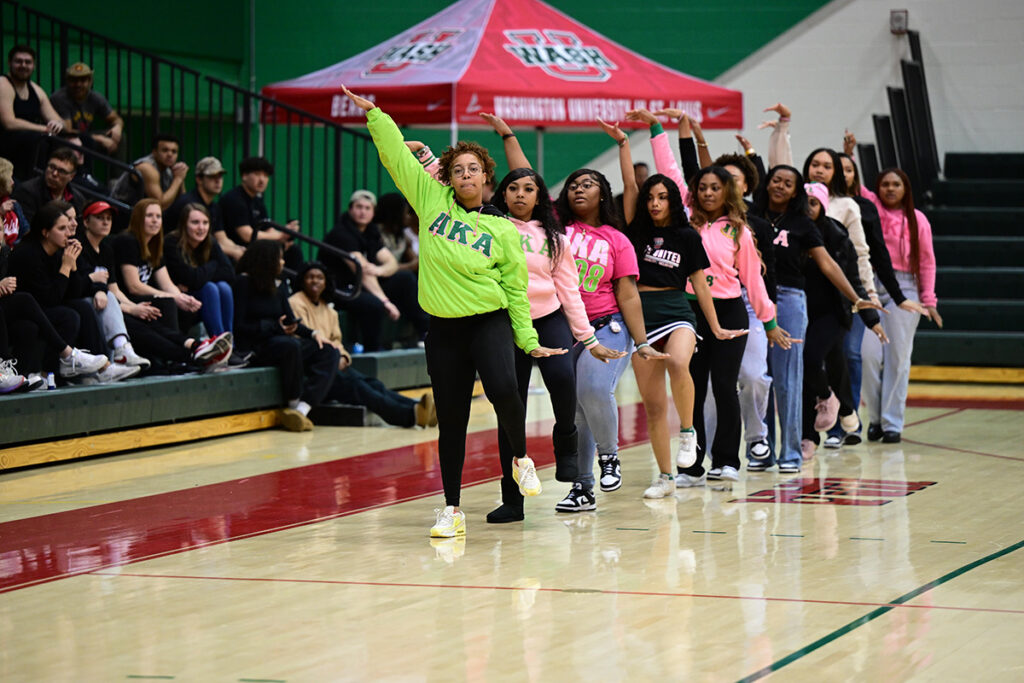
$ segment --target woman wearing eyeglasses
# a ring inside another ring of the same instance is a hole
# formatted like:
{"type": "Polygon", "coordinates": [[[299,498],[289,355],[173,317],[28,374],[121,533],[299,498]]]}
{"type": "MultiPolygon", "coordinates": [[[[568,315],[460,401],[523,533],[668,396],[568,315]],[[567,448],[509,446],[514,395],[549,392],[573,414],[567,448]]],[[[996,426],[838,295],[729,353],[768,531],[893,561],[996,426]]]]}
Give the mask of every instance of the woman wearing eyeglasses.
{"type": "Polygon", "coordinates": [[[513,344],[535,357],[545,357],[567,352],[540,346],[531,318],[527,295],[528,271],[518,231],[497,209],[483,202],[484,184],[493,182],[495,163],[485,148],[462,140],[440,156],[437,183],[408,149],[394,121],[371,102],[344,89],[348,98],[367,113],[368,128],[385,167],[420,219],[420,305],[431,316],[425,350],[433,388],[439,429],[438,448],[445,502],[429,535],[442,538],[466,535],[465,515],[459,508],[466,433],[476,373],[514,450],[513,473],[524,496],[537,496],[542,488],[532,460],[526,456],[525,410],[518,393],[513,344]]]}

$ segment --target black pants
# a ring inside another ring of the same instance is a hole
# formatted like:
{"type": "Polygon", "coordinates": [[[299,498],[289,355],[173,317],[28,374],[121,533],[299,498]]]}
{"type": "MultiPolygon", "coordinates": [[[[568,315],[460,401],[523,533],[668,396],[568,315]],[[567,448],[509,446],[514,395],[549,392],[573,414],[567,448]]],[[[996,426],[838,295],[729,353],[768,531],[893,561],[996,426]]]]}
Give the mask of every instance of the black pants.
{"type": "MultiPolygon", "coordinates": [[[[418,336],[422,337],[427,331],[429,324],[429,317],[418,304],[418,279],[413,272],[399,270],[392,277],[378,279],[385,294],[399,310],[403,317],[412,323],[418,336]]],[[[364,289],[357,298],[344,304],[343,308],[352,313],[359,332],[360,340],[366,351],[376,351],[381,349],[381,325],[387,313],[383,302],[373,294],[364,289]]]]}
{"type": "MultiPolygon", "coordinates": [[[[703,411],[709,375],[718,417],[714,441],[710,448],[713,469],[728,466],[740,469],[739,450],[741,434],[741,423],[737,384],[742,359],[746,344],[746,335],[727,340],[719,340],[713,334],[701,308],[694,306],[697,323],[698,344],[689,366],[695,387],[694,410],[694,427],[696,431],[699,457],[694,465],[681,471],[692,476],[699,476],[704,473],[703,454],[708,452],[703,411]]],[[[750,324],[742,298],[729,299],[715,299],[714,304],[720,326],[725,329],[744,329],[750,324]]]]}
{"type": "Polygon", "coordinates": [[[389,424],[402,427],[410,427],[416,424],[415,408],[417,401],[387,388],[380,380],[367,376],[350,366],[345,370],[337,373],[326,396],[326,400],[334,400],[345,404],[365,406],[389,424]]]}
{"type": "Polygon", "coordinates": [[[51,370],[55,367],[57,354],[69,345],[61,336],[32,295],[24,292],[17,292],[0,298],[0,312],[7,325],[0,334],[0,357],[7,358],[8,351],[18,362],[18,371],[23,375],[42,371],[45,357],[51,370]]]}
{"type": "Polygon", "coordinates": [[[814,426],[816,415],[815,405],[817,401],[828,397],[830,392],[830,384],[825,365],[825,359],[830,349],[838,345],[841,349],[844,332],[838,317],[832,313],[824,313],[816,316],[812,313],[806,330],[803,353],[804,365],[804,376],[802,406],[802,438],[811,440],[817,445],[821,440],[814,426]]]}
{"type": "Polygon", "coordinates": [[[256,348],[251,364],[255,366],[277,367],[281,370],[282,382],[285,399],[289,401],[300,399],[314,407],[322,403],[334,380],[338,365],[340,354],[336,348],[325,344],[321,349],[314,340],[296,337],[282,334],[273,336],[256,348]]]}
{"type": "Polygon", "coordinates": [[[63,302],[61,305],[45,308],[44,312],[62,338],[70,341],[74,346],[96,354],[104,354],[107,348],[95,310],[90,299],[76,299],[63,302]]]}
{"type": "Polygon", "coordinates": [[[426,358],[433,389],[439,426],[438,446],[442,480],[447,505],[458,506],[465,455],[467,428],[475,379],[478,372],[487,398],[494,407],[499,425],[506,432],[514,458],[525,456],[525,408],[519,396],[515,370],[513,333],[507,311],[501,309],[489,313],[458,318],[431,317],[426,343],[426,358]]]}
{"type": "Polygon", "coordinates": [[[828,349],[825,358],[825,365],[829,385],[835,393],[840,403],[839,416],[850,416],[857,408],[853,405],[852,386],[846,354],[844,348],[846,336],[850,330],[844,329],[838,341],[828,349]]]}
{"type": "MultiPolygon", "coordinates": [[[[536,359],[517,348],[514,353],[515,370],[519,396],[525,413],[531,372],[535,362],[539,368],[545,385],[549,391],[555,418],[553,433],[553,444],[556,455],[562,453],[569,457],[577,456],[575,417],[577,404],[576,393],[575,356],[571,353],[536,359]]],[[[541,346],[570,349],[575,342],[564,314],[560,309],[548,315],[533,321],[541,346]]],[[[502,470],[501,490],[503,504],[522,509],[523,498],[512,476],[512,460],[514,455],[510,441],[503,428],[499,424],[498,435],[499,451],[502,470]]]]}

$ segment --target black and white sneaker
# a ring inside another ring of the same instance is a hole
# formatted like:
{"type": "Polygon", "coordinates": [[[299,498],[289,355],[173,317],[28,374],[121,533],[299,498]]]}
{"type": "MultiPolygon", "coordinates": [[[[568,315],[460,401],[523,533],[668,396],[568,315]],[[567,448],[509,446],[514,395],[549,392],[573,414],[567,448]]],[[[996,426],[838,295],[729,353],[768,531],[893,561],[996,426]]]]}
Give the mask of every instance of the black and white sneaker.
{"type": "Polygon", "coordinates": [[[766,439],[762,439],[750,444],[748,452],[751,458],[759,461],[768,459],[771,454],[769,445],[766,439]]]}
{"type": "Polygon", "coordinates": [[[828,449],[839,449],[843,443],[843,437],[839,435],[829,435],[824,441],[824,447],[828,449]]]}
{"type": "Polygon", "coordinates": [[[596,510],[596,500],[592,490],[583,488],[582,484],[577,482],[563,500],[556,504],[556,511],[563,512],[572,512],[591,511],[596,510]]]}
{"type": "Polygon", "coordinates": [[[620,462],[617,454],[599,454],[599,463],[601,472],[600,479],[600,487],[602,491],[608,492],[616,490],[620,488],[622,484],[620,468],[620,462]]]}
{"type": "Polygon", "coordinates": [[[708,480],[722,480],[722,472],[723,468],[719,467],[713,467],[707,471],[706,475],[708,480]]]}
{"type": "Polygon", "coordinates": [[[769,461],[765,460],[748,460],[747,465],[747,472],[761,472],[767,470],[771,465],[769,461]]]}

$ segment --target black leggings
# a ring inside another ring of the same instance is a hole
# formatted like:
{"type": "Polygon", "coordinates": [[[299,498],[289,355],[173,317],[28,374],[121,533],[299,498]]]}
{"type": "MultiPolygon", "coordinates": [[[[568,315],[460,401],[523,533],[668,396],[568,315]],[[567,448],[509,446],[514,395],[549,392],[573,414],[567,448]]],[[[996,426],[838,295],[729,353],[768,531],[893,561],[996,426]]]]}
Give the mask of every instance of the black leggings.
{"type": "MultiPolygon", "coordinates": [[[[681,471],[692,476],[699,476],[704,473],[703,456],[707,449],[703,411],[709,375],[717,411],[717,424],[714,441],[710,448],[713,469],[728,466],[740,469],[739,450],[741,432],[740,409],[737,388],[738,377],[746,343],[746,335],[727,340],[719,340],[713,334],[701,308],[694,306],[697,323],[698,344],[689,366],[695,387],[694,408],[694,426],[696,431],[699,457],[694,465],[681,471]]],[[[720,326],[725,329],[745,329],[750,323],[742,298],[729,299],[715,299],[714,304],[720,326]]]]}
{"type": "Polygon", "coordinates": [[[834,313],[826,313],[810,318],[805,335],[803,354],[804,364],[804,375],[802,409],[802,439],[809,439],[816,444],[821,440],[814,426],[816,415],[815,405],[817,401],[828,397],[830,393],[830,383],[825,364],[825,359],[831,349],[837,346],[841,347],[844,333],[839,319],[834,313]]]}
{"type": "MultiPolygon", "coordinates": [[[[570,457],[577,454],[575,418],[577,404],[576,393],[575,358],[571,353],[536,359],[517,348],[514,354],[516,378],[525,416],[530,377],[535,361],[539,368],[545,385],[549,391],[555,420],[552,436],[555,453],[563,453],[570,457]]],[[[575,341],[563,312],[559,309],[548,315],[532,321],[538,333],[540,346],[570,349],[575,341]]],[[[522,509],[523,498],[512,476],[512,447],[503,427],[499,425],[498,434],[499,451],[502,469],[501,491],[504,504],[522,509]]]]}
{"type": "MultiPolygon", "coordinates": [[[[0,298],[0,311],[7,324],[5,329],[0,332],[0,355],[6,359],[9,345],[11,354],[18,362],[18,371],[23,375],[42,371],[44,355],[47,360],[55,362],[56,357],[68,344],[55,328],[32,295],[24,292],[16,292],[0,298]],[[6,335],[8,328],[12,335],[9,340],[6,335]],[[41,338],[45,345],[38,344],[41,338]]],[[[50,369],[55,367],[51,362],[50,369]]]]}
{"type": "Polygon", "coordinates": [[[487,398],[494,407],[499,425],[507,434],[514,457],[525,457],[525,408],[519,396],[515,370],[513,334],[507,310],[501,309],[489,313],[457,318],[442,318],[431,316],[426,343],[426,358],[433,389],[439,428],[438,446],[442,480],[447,506],[459,506],[462,475],[465,458],[467,428],[475,379],[478,372],[487,398]]]}

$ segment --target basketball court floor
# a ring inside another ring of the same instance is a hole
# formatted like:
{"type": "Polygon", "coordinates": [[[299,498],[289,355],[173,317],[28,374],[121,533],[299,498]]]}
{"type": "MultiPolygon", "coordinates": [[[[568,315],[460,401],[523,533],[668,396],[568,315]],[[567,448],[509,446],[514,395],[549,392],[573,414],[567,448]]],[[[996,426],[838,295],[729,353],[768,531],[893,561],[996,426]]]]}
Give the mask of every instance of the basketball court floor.
{"type": "Polygon", "coordinates": [[[1024,422],[1020,410],[988,408],[984,400],[923,400],[910,408],[902,444],[866,444],[818,454],[799,476],[743,472],[735,485],[681,490],[671,500],[643,501],[654,468],[635,384],[628,372],[619,391],[624,486],[614,493],[598,493],[598,511],[567,516],[553,510],[568,488],[552,478],[548,397],[531,395],[528,432],[544,485],[542,496],[528,500],[526,522],[494,526],[482,519],[498,500],[495,419],[485,398],[475,400],[462,497],[469,528],[466,539],[429,540],[435,508],[443,506],[434,429],[324,428],[300,435],[275,430],[0,474],[0,681],[398,681],[839,680],[876,681],[1024,680],[1024,422]]]}

